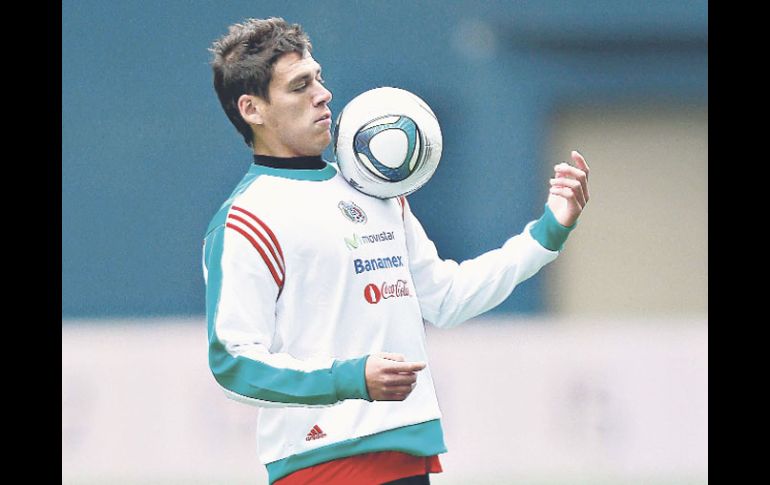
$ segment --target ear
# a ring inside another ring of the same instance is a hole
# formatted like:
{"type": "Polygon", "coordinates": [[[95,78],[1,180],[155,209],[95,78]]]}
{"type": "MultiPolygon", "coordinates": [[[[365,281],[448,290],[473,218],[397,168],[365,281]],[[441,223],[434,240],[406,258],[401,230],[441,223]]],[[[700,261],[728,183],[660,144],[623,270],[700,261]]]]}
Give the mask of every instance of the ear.
{"type": "Polygon", "coordinates": [[[262,125],[264,121],[262,114],[262,109],[263,101],[258,97],[254,95],[248,95],[244,94],[239,97],[238,104],[239,111],[244,120],[248,123],[254,125],[262,125]]]}

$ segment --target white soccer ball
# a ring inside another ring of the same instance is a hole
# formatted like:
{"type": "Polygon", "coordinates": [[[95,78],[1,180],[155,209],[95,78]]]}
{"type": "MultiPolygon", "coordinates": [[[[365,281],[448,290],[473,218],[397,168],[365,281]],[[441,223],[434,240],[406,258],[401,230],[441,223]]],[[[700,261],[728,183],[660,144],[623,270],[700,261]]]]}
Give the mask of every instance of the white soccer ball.
{"type": "Polygon", "coordinates": [[[381,87],[364,92],[351,100],[338,115],[334,126],[333,148],[340,172],[352,186],[363,193],[384,199],[409,194],[420,188],[432,177],[438,165],[442,150],[442,136],[437,118],[431,109],[421,98],[406,90],[390,87],[381,87]]]}

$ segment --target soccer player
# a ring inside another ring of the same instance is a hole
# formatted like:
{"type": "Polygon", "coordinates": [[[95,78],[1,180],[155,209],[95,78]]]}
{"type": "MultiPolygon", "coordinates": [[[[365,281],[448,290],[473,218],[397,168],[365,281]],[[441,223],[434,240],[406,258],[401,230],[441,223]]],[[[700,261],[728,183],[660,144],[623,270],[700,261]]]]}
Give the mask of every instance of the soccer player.
{"type": "Polygon", "coordinates": [[[441,259],[404,197],[382,200],[364,195],[351,187],[321,155],[330,142],[331,99],[309,39],[300,26],[276,17],[238,23],[212,45],[214,87],[225,112],[254,154],[246,175],[214,216],[206,232],[203,253],[210,370],[229,398],[260,407],[258,430],[259,459],[267,466],[270,484],[428,484],[429,474],[442,471],[438,455],[446,452],[435,390],[426,352],[424,322],[446,329],[497,306],[523,281],[556,258],[588,200],[588,167],[582,156],[572,151],[573,166],[563,162],[555,167],[544,214],[498,248],[461,263],[441,259]]]}

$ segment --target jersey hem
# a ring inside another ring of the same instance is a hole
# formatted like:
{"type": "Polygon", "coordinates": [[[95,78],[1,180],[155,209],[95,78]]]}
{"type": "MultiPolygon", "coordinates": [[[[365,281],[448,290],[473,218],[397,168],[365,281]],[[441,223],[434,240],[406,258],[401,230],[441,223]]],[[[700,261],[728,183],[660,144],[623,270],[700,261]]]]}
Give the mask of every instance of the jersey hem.
{"type": "Polygon", "coordinates": [[[417,456],[431,456],[446,452],[440,420],[436,419],[430,421],[402,427],[362,437],[351,439],[294,455],[266,464],[270,484],[279,479],[297,470],[336,459],[365,453],[381,451],[398,451],[417,456]]]}

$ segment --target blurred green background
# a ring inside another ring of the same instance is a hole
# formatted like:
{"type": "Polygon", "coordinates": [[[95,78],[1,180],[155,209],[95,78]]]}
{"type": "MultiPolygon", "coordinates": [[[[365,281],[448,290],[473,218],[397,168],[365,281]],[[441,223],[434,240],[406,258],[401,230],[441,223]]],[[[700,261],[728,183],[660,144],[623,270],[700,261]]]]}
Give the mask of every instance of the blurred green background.
{"type": "MultiPolygon", "coordinates": [[[[204,312],[202,275],[200,265],[202,237],[209,220],[248,167],[251,154],[222,111],[212,87],[208,48],[231,24],[249,17],[281,16],[306,27],[334,98],[330,105],[335,116],[350,99],[369,88],[386,85],[411,90],[426,100],[438,116],[445,137],[441,164],[430,183],[410,197],[411,204],[444,258],[464,260],[496,247],[542,213],[550,167],[569,156],[569,149],[580,148],[599,177],[607,164],[628,165],[635,148],[623,145],[623,137],[582,139],[568,146],[560,144],[560,122],[570,113],[592,112],[586,123],[601,121],[606,111],[621,109],[621,116],[653,110],[663,119],[707,107],[707,1],[405,1],[236,1],[166,0],[162,2],[69,0],[62,2],[62,312],[64,317],[197,315],[204,312]],[[607,144],[617,150],[605,154],[607,144]]],[[[533,314],[549,310],[547,277],[538,275],[525,283],[495,311],[533,314]]],[[[664,198],[668,207],[672,194],[647,187],[647,197],[664,198]]],[[[648,227],[656,221],[635,221],[648,227]]]]}

